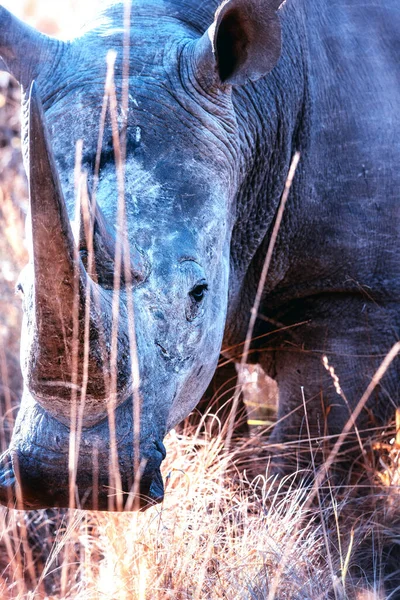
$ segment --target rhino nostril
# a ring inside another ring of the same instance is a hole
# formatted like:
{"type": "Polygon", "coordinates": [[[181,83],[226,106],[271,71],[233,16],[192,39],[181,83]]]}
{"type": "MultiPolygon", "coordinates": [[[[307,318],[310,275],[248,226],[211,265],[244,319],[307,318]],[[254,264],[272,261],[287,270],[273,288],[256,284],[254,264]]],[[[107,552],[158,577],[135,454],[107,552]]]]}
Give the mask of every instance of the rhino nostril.
{"type": "Polygon", "coordinates": [[[166,450],[164,444],[161,442],[156,440],[155,442],[155,446],[158,451],[162,456],[163,461],[166,457],[166,450]]]}
{"type": "Polygon", "coordinates": [[[16,478],[12,464],[11,456],[7,454],[0,457],[0,504],[8,505],[10,501],[14,504],[15,498],[15,494],[16,478]]]}
{"type": "Polygon", "coordinates": [[[0,485],[5,487],[9,487],[14,485],[16,482],[15,474],[11,466],[10,468],[2,470],[0,474],[0,485]]]}

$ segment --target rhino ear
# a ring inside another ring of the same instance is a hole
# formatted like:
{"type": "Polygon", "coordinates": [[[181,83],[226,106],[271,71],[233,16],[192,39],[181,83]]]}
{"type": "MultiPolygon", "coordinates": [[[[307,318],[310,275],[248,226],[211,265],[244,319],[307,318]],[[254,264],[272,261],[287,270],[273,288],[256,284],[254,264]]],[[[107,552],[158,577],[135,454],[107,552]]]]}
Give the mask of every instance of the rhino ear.
{"type": "Polygon", "coordinates": [[[203,57],[207,37],[212,47],[214,67],[221,83],[240,85],[250,80],[254,81],[262,77],[272,70],[280,57],[281,47],[281,30],[279,18],[277,12],[284,0],[225,0],[219,8],[216,13],[214,22],[204,35],[199,46],[202,50],[203,57]]]}
{"type": "Polygon", "coordinates": [[[45,66],[51,64],[56,54],[60,49],[63,43],[38,32],[18,19],[2,6],[0,6],[0,69],[4,69],[14,76],[21,85],[25,88],[29,88],[32,81],[37,78],[45,69],[45,66]]]}

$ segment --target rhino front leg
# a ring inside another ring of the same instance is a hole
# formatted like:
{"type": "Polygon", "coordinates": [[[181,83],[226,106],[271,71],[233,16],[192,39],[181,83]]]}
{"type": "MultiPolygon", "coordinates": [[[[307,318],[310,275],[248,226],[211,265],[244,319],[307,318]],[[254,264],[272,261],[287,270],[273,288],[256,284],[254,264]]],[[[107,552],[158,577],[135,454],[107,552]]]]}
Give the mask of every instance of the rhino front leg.
{"type": "MultiPolygon", "coordinates": [[[[275,457],[274,462],[279,471],[287,473],[297,469],[309,469],[312,464],[311,456],[317,468],[329,453],[386,354],[398,339],[398,308],[393,305],[380,306],[362,297],[342,297],[333,302],[331,297],[310,298],[300,301],[283,315],[279,315],[279,320],[289,324],[297,322],[308,321],[300,335],[300,343],[293,343],[293,339],[279,339],[274,363],[275,375],[279,389],[278,421],[271,438],[271,450],[275,457]],[[334,373],[327,370],[326,358],[334,373]]],[[[349,475],[349,469],[362,472],[365,462],[362,446],[367,438],[374,434],[374,428],[384,425],[393,415],[398,402],[397,391],[400,358],[396,358],[357,419],[357,433],[353,429],[341,447],[334,466],[335,475],[349,475]]]]}

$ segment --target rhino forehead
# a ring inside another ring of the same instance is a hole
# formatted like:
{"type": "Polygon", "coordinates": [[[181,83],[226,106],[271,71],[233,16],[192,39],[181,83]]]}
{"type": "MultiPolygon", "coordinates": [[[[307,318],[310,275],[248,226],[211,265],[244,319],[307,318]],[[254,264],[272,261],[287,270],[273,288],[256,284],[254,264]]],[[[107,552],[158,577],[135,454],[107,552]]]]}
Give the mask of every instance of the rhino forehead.
{"type": "MultiPolygon", "coordinates": [[[[227,218],[228,212],[228,200],[226,191],[217,179],[209,185],[210,172],[193,162],[183,168],[182,164],[171,165],[171,171],[167,170],[162,182],[157,178],[156,167],[146,169],[142,163],[134,158],[129,158],[126,163],[125,178],[126,211],[129,229],[133,232],[138,228],[149,230],[153,229],[157,235],[161,228],[171,241],[178,237],[178,232],[184,227],[193,232],[193,238],[200,236],[207,239],[207,244],[212,237],[218,249],[220,240],[224,238],[229,222],[227,218]],[[196,177],[188,190],[188,184],[185,180],[196,172],[196,177]]],[[[115,168],[111,164],[100,179],[97,195],[97,199],[104,212],[115,226],[117,221],[117,185],[115,168]]]]}

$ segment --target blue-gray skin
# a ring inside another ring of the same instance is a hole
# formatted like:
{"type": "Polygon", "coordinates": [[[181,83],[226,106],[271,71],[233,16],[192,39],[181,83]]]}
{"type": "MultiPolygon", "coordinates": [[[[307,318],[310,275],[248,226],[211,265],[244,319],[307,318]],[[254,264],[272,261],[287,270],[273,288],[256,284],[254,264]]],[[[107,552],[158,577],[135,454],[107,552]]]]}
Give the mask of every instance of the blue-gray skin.
{"type": "MultiPolygon", "coordinates": [[[[279,383],[279,421],[272,438],[278,443],[302,439],[305,452],[309,451],[301,385],[304,389],[311,437],[339,434],[384,356],[399,336],[400,264],[396,253],[399,227],[399,103],[398,69],[400,17],[396,0],[388,0],[379,10],[373,1],[288,0],[281,8],[279,0],[227,0],[219,10],[215,0],[138,0],[133,3],[129,74],[129,105],[125,186],[128,237],[131,245],[130,276],[121,283],[117,392],[114,397],[119,467],[124,499],[134,484],[133,464],[141,463],[141,504],[160,501],[163,493],[159,467],[164,455],[162,439],[198,403],[214,372],[220,351],[237,360],[244,340],[275,217],[293,153],[300,150],[301,160],[286,208],[264,292],[249,359],[260,364],[279,383]],[[133,380],[128,325],[129,278],[132,282],[140,386],[133,380]],[[325,353],[334,366],[349,407],[337,392],[321,361],[325,353]],[[140,439],[134,442],[134,397],[141,396],[140,439]],[[134,445],[140,447],[140,457],[134,457],[134,445]]],[[[83,166],[92,187],[108,50],[117,49],[115,78],[119,99],[122,79],[123,5],[115,3],[81,37],[67,44],[38,35],[0,8],[0,53],[4,66],[20,80],[24,93],[24,148],[31,189],[32,261],[20,278],[26,307],[21,361],[26,386],[10,449],[4,459],[2,502],[14,502],[16,477],[27,506],[68,506],[68,461],[72,371],[74,244],[65,211],[75,221],[74,163],[76,141],[83,139],[83,166]],[[43,104],[49,136],[43,127],[39,96],[43,104]]],[[[112,508],[109,477],[110,441],[108,418],[113,273],[117,220],[118,189],[109,116],[103,142],[95,222],[96,282],[85,271],[87,249],[82,241],[79,247],[80,318],[83,322],[86,285],[91,289],[89,376],[77,475],[77,497],[82,507],[112,508]],[[98,464],[98,497],[92,495],[94,448],[98,464]]],[[[397,360],[359,418],[361,432],[387,421],[397,404],[397,360]]],[[[83,386],[83,323],[79,325],[78,386],[83,386]]]]}

